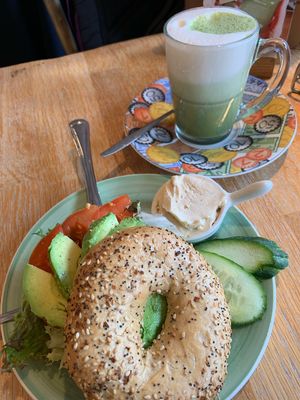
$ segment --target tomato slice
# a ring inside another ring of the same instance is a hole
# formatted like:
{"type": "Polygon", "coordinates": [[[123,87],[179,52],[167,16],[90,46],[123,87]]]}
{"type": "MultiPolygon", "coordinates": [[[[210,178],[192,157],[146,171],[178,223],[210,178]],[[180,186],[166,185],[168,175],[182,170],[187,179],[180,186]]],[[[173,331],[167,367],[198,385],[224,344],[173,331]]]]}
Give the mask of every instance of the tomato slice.
{"type": "Polygon", "coordinates": [[[119,197],[115,199],[110,202],[103,205],[99,207],[98,211],[96,214],[96,218],[94,219],[98,219],[105,215],[106,215],[110,212],[114,213],[117,217],[132,204],[130,197],[126,194],[119,197]]]}
{"type": "Polygon", "coordinates": [[[29,262],[31,264],[35,266],[48,272],[52,272],[51,266],[50,263],[48,256],[48,249],[50,245],[52,240],[59,232],[63,232],[63,227],[59,224],[58,224],[44,237],[39,242],[34,249],[30,257],[29,262]]]}
{"type": "Polygon", "coordinates": [[[94,221],[106,215],[111,212],[117,216],[122,213],[131,205],[131,201],[128,195],[123,195],[101,206],[89,205],[86,208],[79,210],[71,215],[64,221],[62,225],[64,234],[68,236],[73,240],[81,247],[82,240],[90,225],[94,221]]]}
{"type": "Polygon", "coordinates": [[[53,238],[60,232],[61,232],[68,236],[80,246],[82,242],[83,237],[89,228],[90,224],[94,221],[106,215],[111,212],[115,214],[119,221],[126,217],[133,216],[133,212],[127,209],[131,205],[131,201],[128,195],[123,195],[102,206],[88,205],[83,209],[81,209],[72,214],[61,224],[56,225],[36,246],[31,255],[29,261],[29,263],[48,272],[52,273],[51,265],[48,256],[48,249],[53,238]]]}
{"type": "Polygon", "coordinates": [[[88,205],[88,206],[75,212],[68,217],[66,219],[62,224],[64,233],[68,236],[78,244],[81,245],[82,240],[84,235],[87,231],[91,223],[97,218],[95,216],[99,209],[99,207],[94,205],[88,205]]]}

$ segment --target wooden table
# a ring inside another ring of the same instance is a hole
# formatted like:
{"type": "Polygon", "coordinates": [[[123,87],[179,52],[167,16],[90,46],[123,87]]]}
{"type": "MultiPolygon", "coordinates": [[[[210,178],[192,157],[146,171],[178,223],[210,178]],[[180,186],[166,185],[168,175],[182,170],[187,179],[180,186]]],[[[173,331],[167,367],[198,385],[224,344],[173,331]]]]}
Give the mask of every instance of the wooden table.
{"type": "MultiPolygon", "coordinates": [[[[68,130],[68,121],[77,118],[86,118],[90,121],[92,149],[96,175],[99,180],[125,174],[162,172],[142,159],[130,148],[106,159],[100,159],[99,153],[122,137],[124,114],[131,98],[146,84],[166,75],[165,57],[162,36],[153,36],[47,61],[40,61],[13,66],[0,70],[1,89],[0,94],[0,157],[1,259],[0,282],[1,288],[10,262],[21,240],[34,223],[52,206],[69,194],[81,188],[81,183],[76,173],[74,145],[68,130]]],[[[221,182],[229,190],[244,186],[253,180],[272,176],[274,187],[271,193],[260,199],[246,203],[241,208],[263,235],[278,242],[290,255],[290,268],[281,273],[278,279],[277,308],[275,325],[271,339],[264,357],[253,376],[241,392],[235,398],[239,400],[295,400],[300,398],[299,310],[300,306],[299,274],[300,208],[300,139],[298,135],[286,157],[259,172],[221,182]]],[[[0,379],[0,397],[4,400],[30,399],[13,375],[1,374],[0,379]]],[[[293,52],[293,65],[282,93],[287,93],[296,63],[300,61],[300,51],[293,52]]],[[[291,100],[299,116],[300,112],[300,102],[291,100]]]]}

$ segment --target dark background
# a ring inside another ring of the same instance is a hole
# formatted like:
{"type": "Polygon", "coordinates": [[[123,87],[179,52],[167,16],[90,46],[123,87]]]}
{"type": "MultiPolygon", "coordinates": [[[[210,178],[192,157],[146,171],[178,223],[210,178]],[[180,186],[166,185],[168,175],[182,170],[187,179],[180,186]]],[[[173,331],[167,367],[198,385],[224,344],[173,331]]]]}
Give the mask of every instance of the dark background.
{"type": "Polygon", "coordinates": [[[57,36],[51,20],[46,11],[43,1],[39,0],[0,0],[0,40],[1,46],[0,67],[43,58],[49,58],[66,54],[57,36]]]}
{"type": "MultiPolygon", "coordinates": [[[[171,16],[184,8],[184,0],[62,0],[61,3],[79,50],[85,50],[116,42],[161,32],[165,21],[171,16]]],[[[61,44],[51,19],[42,0],[0,0],[0,41],[1,49],[0,63],[1,67],[39,59],[51,58],[65,55],[65,50],[61,44]]]]}

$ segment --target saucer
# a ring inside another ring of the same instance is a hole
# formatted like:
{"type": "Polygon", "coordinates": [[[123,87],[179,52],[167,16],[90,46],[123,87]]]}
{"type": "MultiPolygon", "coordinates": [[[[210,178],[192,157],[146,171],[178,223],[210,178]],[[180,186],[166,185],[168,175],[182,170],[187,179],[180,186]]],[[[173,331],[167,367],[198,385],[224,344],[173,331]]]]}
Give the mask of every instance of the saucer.
{"type": "MultiPolygon", "coordinates": [[[[243,120],[243,128],[227,145],[221,144],[209,149],[196,149],[177,139],[174,130],[174,116],[170,116],[159,125],[144,134],[131,145],[135,151],[148,162],[165,171],[175,174],[183,174],[194,173],[215,178],[222,178],[236,176],[255,171],[273,162],[285,152],[292,143],[296,133],[296,116],[293,107],[283,95],[279,94],[273,98],[271,102],[255,113],[243,120]]],[[[150,122],[172,108],[172,96],[168,78],[162,78],[144,88],[131,102],[125,117],[125,131],[126,135],[150,122]]],[[[249,75],[242,101],[246,103],[255,98],[268,86],[265,81],[249,75]]]]}

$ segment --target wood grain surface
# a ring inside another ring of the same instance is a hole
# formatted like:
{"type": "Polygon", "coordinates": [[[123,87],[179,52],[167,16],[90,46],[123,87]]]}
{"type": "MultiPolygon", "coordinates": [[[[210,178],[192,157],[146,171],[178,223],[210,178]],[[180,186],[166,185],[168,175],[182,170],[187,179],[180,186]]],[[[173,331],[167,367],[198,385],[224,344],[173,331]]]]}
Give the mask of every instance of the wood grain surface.
{"type": "MultiPolygon", "coordinates": [[[[163,38],[158,35],[121,43],[56,59],[28,63],[0,69],[0,204],[1,232],[0,251],[1,257],[0,280],[1,290],[9,264],[23,237],[35,222],[52,206],[69,194],[81,188],[81,184],[76,172],[76,156],[68,125],[69,121],[76,118],[86,118],[90,121],[92,151],[97,179],[100,180],[120,175],[138,173],[158,173],[162,172],[141,158],[130,148],[106,159],[101,159],[99,153],[123,137],[124,114],[132,97],[147,84],[166,75],[166,69],[163,38]]],[[[251,379],[237,396],[236,400],[296,400],[300,398],[300,353],[299,349],[300,339],[299,313],[300,307],[299,271],[300,249],[300,139],[298,134],[287,155],[260,171],[220,182],[228,190],[240,188],[257,179],[272,177],[274,189],[263,198],[245,203],[240,207],[256,226],[260,234],[276,241],[289,253],[291,266],[278,277],[277,307],[275,324],[272,336],[264,357],[251,379]]],[[[1,374],[0,379],[0,396],[2,400],[29,400],[28,396],[12,374],[1,374]]],[[[287,95],[295,66],[300,60],[300,51],[294,50],[291,71],[282,91],[287,95]]],[[[300,95],[290,100],[300,116],[300,95]]]]}

